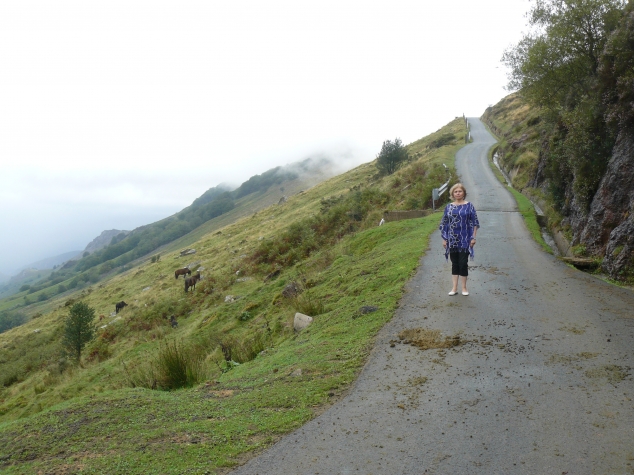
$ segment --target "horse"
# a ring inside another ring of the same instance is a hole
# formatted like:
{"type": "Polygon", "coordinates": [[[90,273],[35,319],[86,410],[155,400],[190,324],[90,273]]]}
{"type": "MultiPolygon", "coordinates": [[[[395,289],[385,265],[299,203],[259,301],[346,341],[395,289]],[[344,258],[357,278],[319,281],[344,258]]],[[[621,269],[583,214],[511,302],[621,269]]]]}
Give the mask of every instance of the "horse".
{"type": "Polygon", "coordinates": [[[181,275],[189,275],[191,274],[191,270],[189,268],[185,267],[186,268],[181,268],[176,270],[175,273],[175,279],[179,279],[177,278],[181,275]]]}
{"type": "Polygon", "coordinates": [[[123,301],[116,303],[115,308],[115,313],[117,313],[121,310],[126,306],[129,305],[123,301]]]}
{"type": "Polygon", "coordinates": [[[198,281],[199,281],[201,277],[199,271],[197,274],[185,279],[185,284],[184,288],[186,293],[191,287],[193,291],[194,289],[195,291],[195,286],[198,281]]]}

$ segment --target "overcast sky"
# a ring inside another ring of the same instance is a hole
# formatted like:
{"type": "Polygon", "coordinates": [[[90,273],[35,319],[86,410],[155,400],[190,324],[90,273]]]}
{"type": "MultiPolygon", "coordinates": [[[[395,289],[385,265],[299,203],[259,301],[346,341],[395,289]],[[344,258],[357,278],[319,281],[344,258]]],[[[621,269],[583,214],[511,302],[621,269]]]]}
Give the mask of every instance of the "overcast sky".
{"type": "Polygon", "coordinates": [[[209,188],[223,182],[239,183],[272,167],[324,153],[336,159],[352,157],[350,165],[374,160],[384,140],[400,137],[405,144],[426,136],[459,115],[476,116],[505,96],[506,72],[499,60],[505,48],[518,41],[526,23],[527,0],[436,1],[390,0],[344,0],[150,1],[23,0],[0,2],[0,272],[8,274],[33,261],[82,248],[105,229],[132,229],[178,212],[209,188]]]}

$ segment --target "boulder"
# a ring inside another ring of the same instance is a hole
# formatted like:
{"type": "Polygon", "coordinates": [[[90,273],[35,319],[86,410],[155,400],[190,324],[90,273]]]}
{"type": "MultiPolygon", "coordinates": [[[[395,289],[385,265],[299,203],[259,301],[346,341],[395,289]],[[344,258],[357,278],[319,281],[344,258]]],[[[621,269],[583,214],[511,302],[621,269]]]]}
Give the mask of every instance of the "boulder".
{"type": "Polygon", "coordinates": [[[294,321],[294,330],[298,332],[304,329],[310,325],[313,321],[313,317],[308,316],[298,312],[295,314],[294,321]]]}
{"type": "Polygon", "coordinates": [[[291,298],[297,296],[301,291],[300,285],[293,281],[293,282],[288,283],[284,288],[281,293],[286,298],[291,298]]]}

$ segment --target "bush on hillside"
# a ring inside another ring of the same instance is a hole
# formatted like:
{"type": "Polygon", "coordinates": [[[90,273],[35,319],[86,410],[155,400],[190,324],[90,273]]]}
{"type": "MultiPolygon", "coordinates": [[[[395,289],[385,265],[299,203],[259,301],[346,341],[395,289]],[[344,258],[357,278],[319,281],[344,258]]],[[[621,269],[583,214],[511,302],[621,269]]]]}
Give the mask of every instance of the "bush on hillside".
{"type": "Polygon", "coordinates": [[[445,145],[451,144],[455,141],[455,137],[454,134],[450,133],[444,133],[438,138],[430,142],[429,146],[427,147],[432,148],[439,148],[445,145]]]}
{"type": "Polygon", "coordinates": [[[127,383],[132,387],[142,387],[157,390],[172,390],[182,388],[191,387],[205,380],[208,372],[205,363],[206,354],[200,347],[186,346],[182,343],[169,342],[162,344],[156,357],[135,366],[123,363],[127,383]]]}
{"type": "Polygon", "coordinates": [[[383,142],[381,150],[377,156],[377,161],[376,166],[380,174],[385,175],[390,175],[397,171],[402,165],[409,161],[409,157],[407,149],[399,138],[396,138],[393,142],[389,140],[383,142]]]}
{"type": "Polygon", "coordinates": [[[349,194],[343,199],[327,206],[322,206],[322,213],[302,220],[292,224],[276,238],[268,240],[262,242],[250,257],[249,261],[266,272],[279,268],[291,266],[305,258],[324,246],[333,244],[346,235],[361,229],[362,223],[372,209],[382,209],[389,199],[389,195],[374,188],[368,188],[361,191],[356,191],[349,194]]]}
{"type": "Polygon", "coordinates": [[[267,346],[270,337],[264,333],[257,333],[249,338],[239,339],[226,335],[221,338],[212,338],[212,343],[221,349],[224,359],[227,364],[227,368],[231,368],[231,363],[246,363],[256,358],[267,346]]]}
{"type": "Polygon", "coordinates": [[[0,313],[0,334],[10,329],[21,325],[27,322],[29,320],[25,314],[18,312],[4,311],[0,313]]]}

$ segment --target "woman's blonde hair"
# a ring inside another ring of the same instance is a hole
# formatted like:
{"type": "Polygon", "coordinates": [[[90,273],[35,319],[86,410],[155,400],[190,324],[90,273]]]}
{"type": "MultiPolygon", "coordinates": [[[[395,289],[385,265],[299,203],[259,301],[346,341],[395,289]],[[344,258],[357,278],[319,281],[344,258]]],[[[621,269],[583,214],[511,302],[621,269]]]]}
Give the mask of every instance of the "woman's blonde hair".
{"type": "Polygon", "coordinates": [[[453,194],[455,190],[459,188],[463,190],[464,194],[463,199],[466,198],[467,194],[467,191],[463,184],[459,183],[455,183],[450,189],[450,196],[452,200],[454,199],[453,194]]]}

